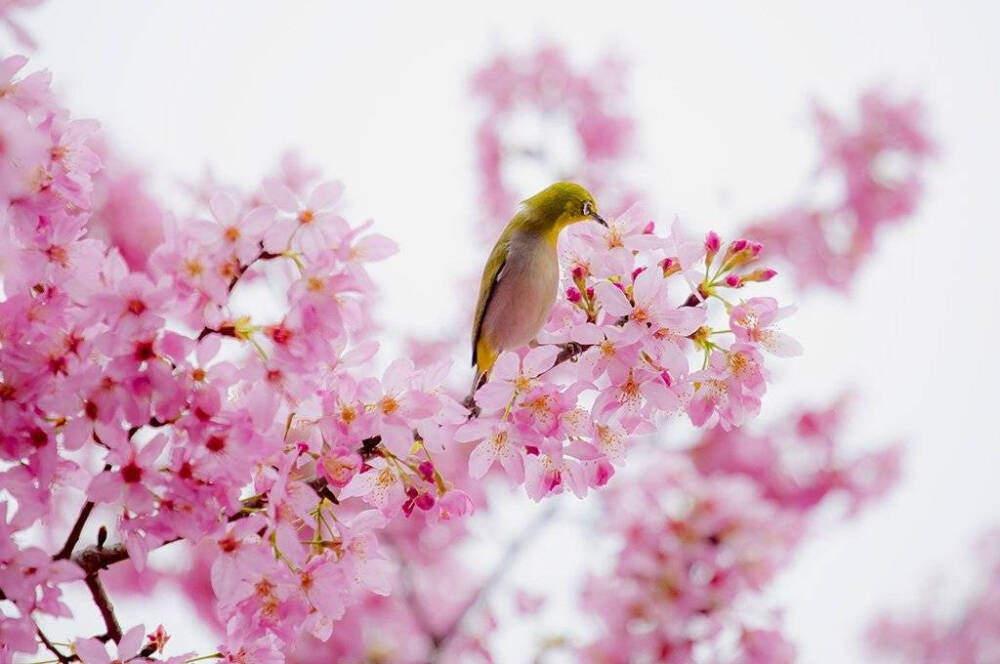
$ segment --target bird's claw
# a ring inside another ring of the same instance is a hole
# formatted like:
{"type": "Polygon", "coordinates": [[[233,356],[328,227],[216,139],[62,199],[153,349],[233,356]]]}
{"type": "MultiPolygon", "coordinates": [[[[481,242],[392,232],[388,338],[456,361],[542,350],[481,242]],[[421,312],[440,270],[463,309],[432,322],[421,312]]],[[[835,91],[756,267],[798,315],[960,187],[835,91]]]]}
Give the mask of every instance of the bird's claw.
{"type": "Polygon", "coordinates": [[[575,362],[577,361],[580,354],[586,349],[579,343],[571,341],[560,345],[561,350],[560,354],[564,361],[567,360],[575,362]]]}
{"type": "Polygon", "coordinates": [[[479,407],[475,402],[474,395],[470,394],[463,400],[462,405],[467,409],[469,414],[467,419],[471,419],[476,418],[480,415],[481,411],[479,407]]]}

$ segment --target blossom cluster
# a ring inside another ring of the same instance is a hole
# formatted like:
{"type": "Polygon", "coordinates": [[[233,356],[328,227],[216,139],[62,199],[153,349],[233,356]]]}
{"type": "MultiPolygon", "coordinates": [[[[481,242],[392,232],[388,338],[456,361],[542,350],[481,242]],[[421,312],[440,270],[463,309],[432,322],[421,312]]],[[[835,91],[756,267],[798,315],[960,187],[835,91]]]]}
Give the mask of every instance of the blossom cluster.
{"type": "Polygon", "coordinates": [[[570,488],[579,495],[607,482],[632,436],[654,430],[666,417],[686,411],[695,425],[737,426],[757,414],[765,386],[762,352],[791,355],[797,346],[773,326],[788,311],[766,296],[730,302],[745,285],[769,280],[775,273],[755,264],[762,247],[744,239],[725,244],[712,232],[703,243],[656,235],[649,221],[623,215],[601,234],[581,233],[569,241],[566,291],[537,349],[502,355],[471,412],[444,389],[449,363],[396,359],[381,370],[371,305],[377,293],[365,264],[391,256],[396,246],[365,223],[351,224],[337,211],[344,187],[338,182],[321,182],[293,162],[251,190],[212,184],[195,216],[177,218],[160,208],[101,138],[95,121],[73,119],[53,98],[46,72],[21,76],[25,58],[0,60],[0,199],[4,212],[0,250],[3,296],[0,306],[0,486],[2,658],[39,648],[38,618],[73,615],[61,598],[63,583],[83,579],[106,623],[104,635],[74,641],[75,652],[85,664],[109,660],[103,641],[116,642],[118,659],[161,652],[168,637],[157,629],[143,646],[144,626],[119,627],[103,584],[104,568],[127,559],[138,574],[147,573],[151,551],[180,539],[198,547],[201,582],[211,588],[216,617],[226,634],[219,655],[232,661],[276,661],[304,632],[326,641],[349,609],[394,591],[397,567],[412,558],[422,530],[456,537],[459,529],[434,525],[457,521],[481,501],[474,487],[495,459],[536,499],[570,488]],[[62,514],[80,509],[59,551],[30,544],[40,531],[53,540],[62,514]],[[392,554],[383,540],[411,527],[415,531],[397,547],[392,554]],[[115,525],[98,527],[94,545],[92,515],[115,525]],[[710,327],[710,313],[726,321],[727,329],[710,327]],[[688,354],[702,358],[701,368],[690,367],[688,354]]]}
{"type": "Polygon", "coordinates": [[[881,90],[871,90],[860,96],[856,123],[848,123],[818,104],[813,109],[822,155],[816,175],[810,182],[815,201],[804,201],[752,221],[742,231],[746,236],[762,242],[768,247],[768,260],[780,257],[790,268],[801,289],[822,286],[847,291],[860,266],[874,253],[876,236],[880,228],[911,218],[923,195],[926,167],[936,148],[927,133],[924,110],[918,99],[896,100],[881,90]],[[832,201],[823,201],[818,193],[826,180],[832,180],[837,193],[832,201]]]}
{"type": "Polygon", "coordinates": [[[825,407],[791,410],[779,420],[764,427],[746,427],[728,431],[718,428],[707,431],[686,453],[703,475],[739,475],[752,480],[763,496],[785,510],[808,512],[829,496],[839,494],[848,500],[850,513],[883,496],[898,480],[901,451],[900,445],[892,445],[845,460],[838,447],[850,400],[843,397],[825,407]]]}
{"type": "Polygon", "coordinates": [[[617,485],[603,495],[604,508],[621,542],[614,568],[610,574],[588,578],[581,598],[585,609],[601,619],[598,637],[580,649],[581,661],[622,663],[642,661],[678,663],[698,661],[780,664],[794,661],[794,650],[773,627],[744,619],[739,612],[744,595],[760,592],[783,566],[803,531],[803,516],[762,500],[756,485],[747,478],[730,476],[704,477],[680,455],[660,457],[631,482],[617,485]]]}
{"type": "Polygon", "coordinates": [[[757,414],[766,385],[765,352],[786,357],[799,352],[797,343],[777,328],[776,323],[790,312],[772,298],[758,297],[730,302],[746,284],[770,279],[775,272],[755,265],[761,245],[737,239],[725,246],[714,232],[701,242],[683,240],[677,228],[667,239],[655,234],[655,225],[634,212],[610,221],[607,230],[581,229],[568,237],[564,248],[566,290],[539,340],[544,344],[523,354],[508,352],[499,356],[490,380],[474,396],[480,415],[455,432],[458,441],[479,441],[469,458],[472,477],[483,476],[496,461],[515,482],[525,482],[528,495],[536,500],[567,488],[582,497],[589,488],[604,485],[624,458],[628,439],[654,431],[669,417],[686,412],[694,425],[739,426],[757,414]]]}
{"type": "MultiPolygon", "coordinates": [[[[342,187],[334,181],[312,185],[289,176],[267,179],[257,191],[217,190],[204,217],[174,222],[168,215],[133,216],[130,211],[148,209],[150,201],[133,179],[105,176],[93,121],[74,120],[54,101],[45,72],[18,77],[26,59],[16,56],[0,62],[0,123],[3,299],[0,303],[0,354],[3,430],[0,446],[4,549],[0,558],[4,654],[36,651],[36,616],[69,617],[60,584],[83,577],[101,604],[99,568],[127,557],[142,572],[150,551],[177,539],[215,544],[210,578],[229,652],[277,651],[302,628],[324,639],[347,605],[371,593],[387,593],[390,568],[374,535],[404,502],[390,503],[377,478],[408,476],[407,488],[432,487],[435,498],[417,496],[414,503],[442,519],[468,510],[467,498],[454,497],[431,463],[399,460],[391,450],[409,455],[415,440],[434,440],[445,422],[462,420],[460,406],[438,389],[448,367],[393,362],[380,377],[369,374],[376,348],[369,311],[374,287],[364,265],[396,251],[392,242],[342,218],[336,210],[342,187]],[[39,524],[52,525],[80,492],[82,507],[64,547],[54,555],[28,543],[39,524]],[[116,523],[117,545],[102,528],[97,545],[77,551],[75,546],[94,509],[116,523]],[[118,225],[163,219],[163,225],[140,233],[122,232],[118,225]],[[367,509],[358,500],[338,510],[336,490],[342,500],[364,493],[383,510],[367,509]],[[239,309],[241,296],[258,303],[250,312],[239,309]]],[[[97,662],[90,640],[77,644],[78,655],[97,662]]],[[[105,638],[132,640],[110,620],[105,638]]]]}
{"type": "Polygon", "coordinates": [[[476,70],[471,83],[472,93],[485,107],[476,129],[476,147],[480,197],[486,214],[479,227],[483,240],[493,240],[519,199],[515,176],[527,166],[539,168],[553,180],[570,177],[588,187],[601,203],[603,210],[620,212],[638,198],[622,181],[621,166],[632,151],[635,121],[622,106],[626,69],[621,61],[608,57],[586,70],[575,68],[560,47],[545,46],[526,54],[503,53],[476,70]],[[539,116],[538,126],[525,128],[526,118],[539,116]],[[562,142],[545,138],[561,136],[562,142]]]}
{"type": "Polygon", "coordinates": [[[963,605],[955,609],[936,599],[916,609],[911,609],[902,618],[884,614],[869,627],[867,638],[871,652],[882,661],[918,664],[970,664],[996,661],[1000,653],[1000,530],[994,529],[983,536],[977,546],[978,569],[975,578],[975,588],[963,605]]]}

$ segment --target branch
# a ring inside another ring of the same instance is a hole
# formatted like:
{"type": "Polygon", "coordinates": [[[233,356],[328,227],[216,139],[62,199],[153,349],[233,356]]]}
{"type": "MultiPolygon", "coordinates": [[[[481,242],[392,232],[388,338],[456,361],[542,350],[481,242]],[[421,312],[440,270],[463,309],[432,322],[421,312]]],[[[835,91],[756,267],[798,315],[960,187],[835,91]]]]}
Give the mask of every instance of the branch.
{"type": "Polygon", "coordinates": [[[500,560],[489,576],[467,601],[463,609],[447,628],[439,635],[429,634],[434,646],[428,657],[428,663],[436,662],[451,639],[458,635],[465,620],[472,611],[487,598],[510,569],[523,548],[539,531],[553,519],[558,509],[558,504],[553,502],[509,543],[500,560]]]}
{"type": "Polygon", "coordinates": [[[60,664],[68,664],[76,659],[75,655],[71,657],[64,654],[59,650],[55,646],[47,637],[36,623],[35,626],[37,635],[42,643],[57,659],[60,664]]]}
{"type": "Polygon", "coordinates": [[[100,612],[106,627],[106,633],[98,638],[103,641],[111,640],[118,643],[123,635],[110,600],[98,576],[98,571],[94,571],[86,575],[84,580],[91,593],[92,597],[100,612]]]}
{"type": "MultiPolygon", "coordinates": [[[[63,546],[58,553],[53,556],[53,560],[68,559],[72,554],[74,548],[78,541],[86,522],[90,515],[95,505],[93,501],[87,500],[82,507],[80,512],[68,535],[66,540],[63,546]]],[[[104,471],[110,470],[110,465],[104,467],[104,471]]]]}

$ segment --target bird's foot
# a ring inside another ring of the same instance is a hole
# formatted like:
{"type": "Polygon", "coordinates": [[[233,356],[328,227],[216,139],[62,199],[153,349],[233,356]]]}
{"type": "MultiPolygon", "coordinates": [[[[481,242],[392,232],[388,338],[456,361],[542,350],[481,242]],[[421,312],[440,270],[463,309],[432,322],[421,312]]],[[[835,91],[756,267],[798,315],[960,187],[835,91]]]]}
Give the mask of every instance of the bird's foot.
{"type": "Polygon", "coordinates": [[[480,415],[481,411],[479,407],[476,403],[473,394],[470,394],[463,400],[462,405],[469,411],[468,419],[476,418],[480,415]]]}
{"type": "Polygon", "coordinates": [[[578,358],[586,349],[582,344],[573,341],[558,345],[561,351],[557,359],[560,362],[569,360],[575,362],[578,358]]]}

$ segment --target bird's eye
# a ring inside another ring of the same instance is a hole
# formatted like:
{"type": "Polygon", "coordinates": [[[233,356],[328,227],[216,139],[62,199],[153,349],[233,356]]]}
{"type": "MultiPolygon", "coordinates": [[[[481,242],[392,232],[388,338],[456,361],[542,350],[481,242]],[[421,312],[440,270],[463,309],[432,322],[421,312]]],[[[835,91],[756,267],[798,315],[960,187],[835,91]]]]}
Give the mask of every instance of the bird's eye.
{"type": "Polygon", "coordinates": [[[592,204],[588,201],[584,201],[582,205],[582,216],[589,216],[592,212],[592,204]]]}

